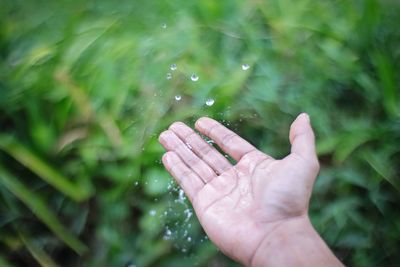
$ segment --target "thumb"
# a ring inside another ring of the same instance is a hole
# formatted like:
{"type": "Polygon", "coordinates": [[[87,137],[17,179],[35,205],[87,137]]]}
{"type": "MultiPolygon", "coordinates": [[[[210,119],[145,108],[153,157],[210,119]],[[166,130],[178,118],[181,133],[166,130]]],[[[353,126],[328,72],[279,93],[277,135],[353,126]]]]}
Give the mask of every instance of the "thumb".
{"type": "Polygon", "coordinates": [[[310,123],[310,119],[307,113],[302,113],[295,119],[290,128],[289,138],[291,145],[291,153],[296,154],[302,158],[308,161],[313,161],[317,160],[315,148],[315,136],[310,123]]]}

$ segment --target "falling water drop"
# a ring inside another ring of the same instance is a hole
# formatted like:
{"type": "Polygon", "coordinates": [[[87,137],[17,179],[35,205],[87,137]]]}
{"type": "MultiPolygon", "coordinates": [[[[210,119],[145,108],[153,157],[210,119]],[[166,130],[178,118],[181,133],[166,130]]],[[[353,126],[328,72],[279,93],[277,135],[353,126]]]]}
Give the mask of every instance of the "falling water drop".
{"type": "Polygon", "coordinates": [[[180,101],[182,98],[182,96],[180,95],[176,95],[175,98],[176,101],[180,101]]]}
{"type": "Polygon", "coordinates": [[[205,141],[210,145],[213,145],[214,143],[214,141],[210,139],[210,140],[205,141]]]}
{"type": "Polygon", "coordinates": [[[210,98],[206,100],[206,105],[208,106],[212,106],[214,104],[215,100],[211,98],[210,98]]]}
{"type": "Polygon", "coordinates": [[[154,210],[150,210],[149,214],[151,215],[149,216],[155,216],[156,215],[156,211],[154,210]]]}
{"type": "Polygon", "coordinates": [[[251,67],[250,66],[249,64],[242,64],[241,68],[242,66],[242,70],[246,71],[247,70],[251,67]]]}
{"type": "Polygon", "coordinates": [[[195,75],[197,74],[192,74],[191,76],[191,80],[195,82],[199,80],[199,76],[195,75]]]}
{"type": "Polygon", "coordinates": [[[170,66],[170,70],[173,71],[177,70],[177,64],[173,63],[175,64],[171,64],[170,66]]]}

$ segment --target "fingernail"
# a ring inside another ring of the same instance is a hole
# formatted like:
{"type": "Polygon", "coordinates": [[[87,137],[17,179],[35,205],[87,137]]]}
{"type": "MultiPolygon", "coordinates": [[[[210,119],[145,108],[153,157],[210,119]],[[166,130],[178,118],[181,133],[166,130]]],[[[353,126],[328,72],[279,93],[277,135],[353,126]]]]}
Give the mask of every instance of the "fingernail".
{"type": "Polygon", "coordinates": [[[165,141],[166,141],[167,137],[166,139],[167,135],[167,132],[166,131],[162,132],[159,136],[159,140],[160,142],[165,141]]]}
{"type": "Polygon", "coordinates": [[[301,115],[309,124],[310,122],[310,118],[308,114],[306,113],[302,113],[301,115]]]}
{"type": "Polygon", "coordinates": [[[169,158],[168,153],[165,153],[162,157],[162,161],[166,164],[168,164],[169,158]]]}
{"type": "Polygon", "coordinates": [[[197,120],[195,124],[195,126],[201,128],[201,127],[203,123],[202,122],[202,118],[201,118],[197,120]]]}

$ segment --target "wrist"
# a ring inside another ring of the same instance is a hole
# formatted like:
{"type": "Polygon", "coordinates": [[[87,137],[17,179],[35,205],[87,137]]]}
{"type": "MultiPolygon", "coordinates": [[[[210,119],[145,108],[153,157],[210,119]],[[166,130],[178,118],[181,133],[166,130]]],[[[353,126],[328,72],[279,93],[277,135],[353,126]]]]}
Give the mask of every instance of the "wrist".
{"type": "Polygon", "coordinates": [[[304,215],[282,221],[277,224],[272,232],[261,242],[254,255],[249,266],[255,267],[263,266],[343,266],[340,262],[333,254],[319,235],[315,230],[310,221],[308,215],[304,215]]]}

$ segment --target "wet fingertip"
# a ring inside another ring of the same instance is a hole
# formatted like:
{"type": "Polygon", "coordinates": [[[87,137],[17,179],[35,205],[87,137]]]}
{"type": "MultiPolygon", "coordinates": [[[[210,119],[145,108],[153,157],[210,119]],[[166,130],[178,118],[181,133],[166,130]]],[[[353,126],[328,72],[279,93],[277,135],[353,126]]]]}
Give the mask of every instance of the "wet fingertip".
{"type": "Polygon", "coordinates": [[[169,161],[170,163],[171,153],[173,152],[169,152],[169,151],[165,153],[162,157],[162,162],[165,164],[163,165],[168,165],[169,161]]]}
{"type": "Polygon", "coordinates": [[[304,112],[300,114],[299,117],[300,118],[305,121],[309,123],[310,123],[310,119],[309,115],[305,112],[304,112]]]}
{"type": "Polygon", "coordinates": [[[201,128],[199,129],[204,128],[201,126],[204,126],[205,120],[210,119],[207,117],[202,117],[198,119],[195,123],[195,128],[197,129],[201,128]]]}
{"type": "Polygon", "coordinates": [[[173,123],[169,126],[170,131],[171,130],[176,129],[181,126],[185,126],[186,125],[182,122],[178,121],[173,123]]]}
{"type": "Polygon", "coordinates": [[[164,132],[161,132],[158,138],[159,143],[163,143],[164,139],[165,141],[165,136],[166,132],[165,134],[166,131],[162,131],[164,132]]]}

